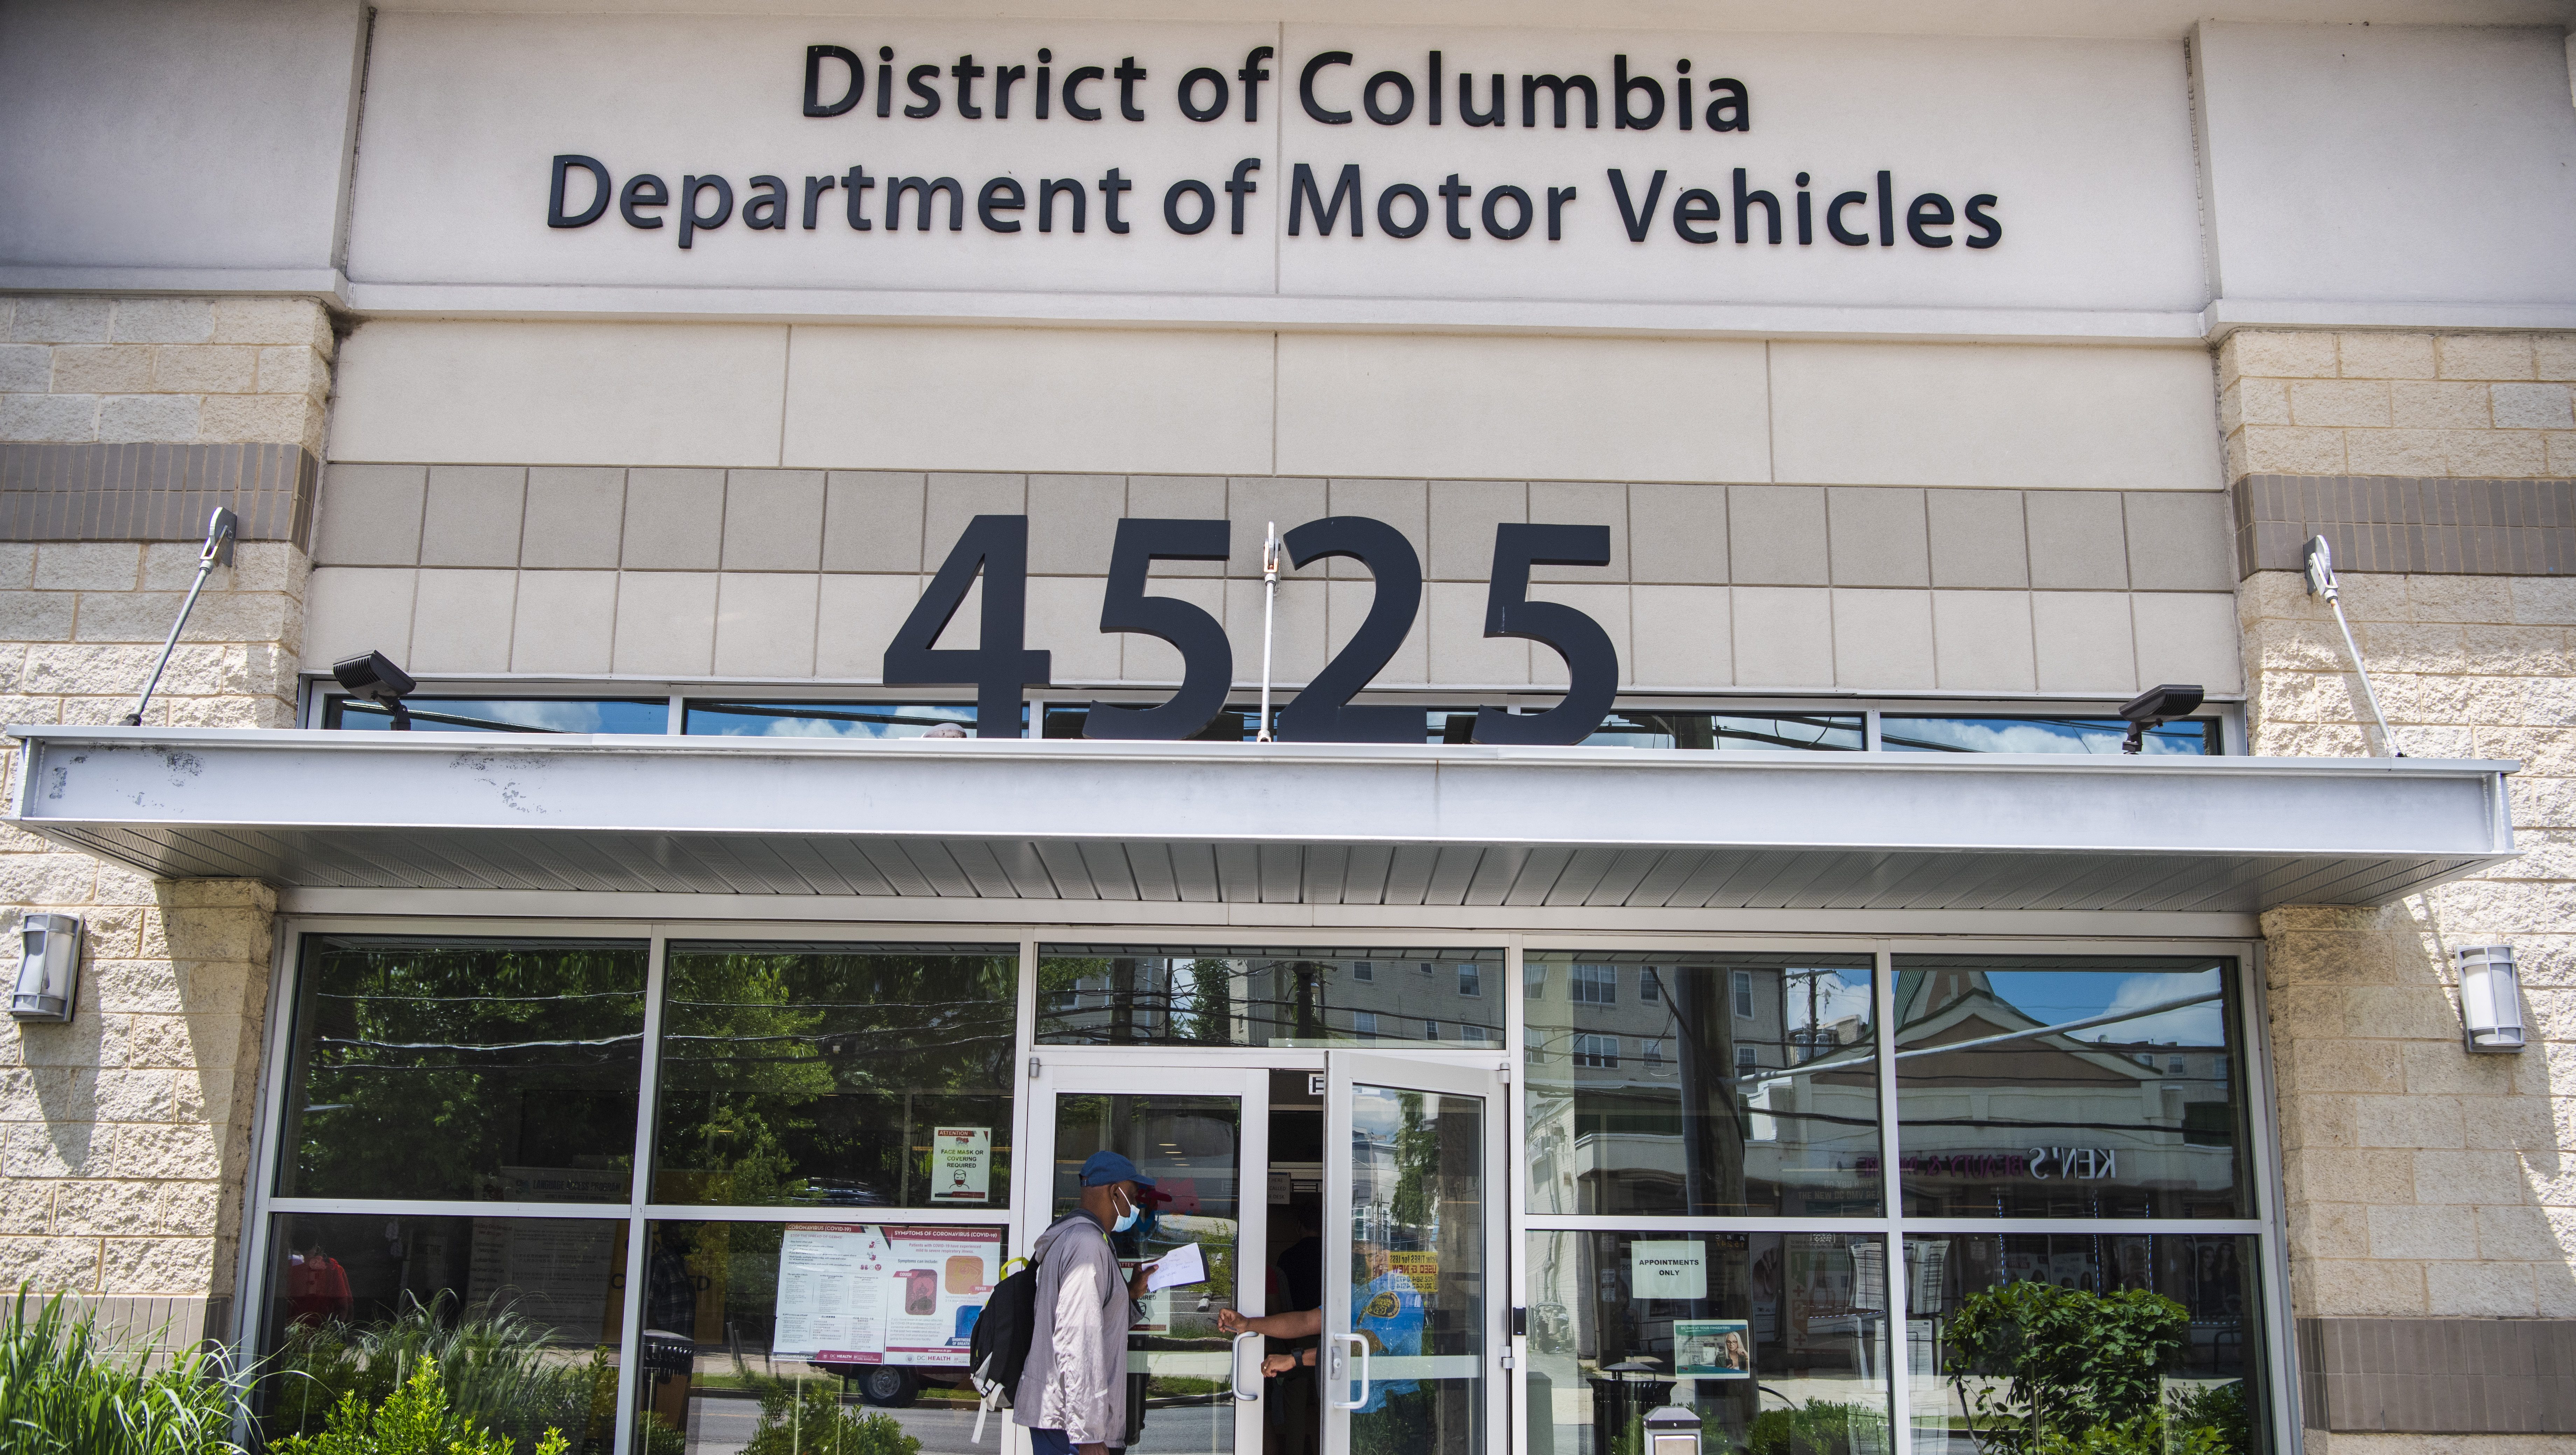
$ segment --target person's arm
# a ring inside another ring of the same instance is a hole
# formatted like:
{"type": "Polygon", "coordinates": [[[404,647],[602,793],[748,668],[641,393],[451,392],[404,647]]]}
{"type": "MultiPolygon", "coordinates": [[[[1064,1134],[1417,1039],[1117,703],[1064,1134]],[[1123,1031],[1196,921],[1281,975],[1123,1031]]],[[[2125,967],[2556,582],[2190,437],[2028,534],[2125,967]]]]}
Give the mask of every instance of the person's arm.
{"type": "Polygon", "coordinates": [[[1232,1308],[1219,1311],[1218,1321],[1221,1331],[1230,1335],[1248,1332],[1255,1332],[1277,1338],[1296,1338],[1316,1335],[1321,1332],[1322,1318],[1320,1309],[1303,1310],[1274,1315],[1247,1317],[1232,1308]]]}

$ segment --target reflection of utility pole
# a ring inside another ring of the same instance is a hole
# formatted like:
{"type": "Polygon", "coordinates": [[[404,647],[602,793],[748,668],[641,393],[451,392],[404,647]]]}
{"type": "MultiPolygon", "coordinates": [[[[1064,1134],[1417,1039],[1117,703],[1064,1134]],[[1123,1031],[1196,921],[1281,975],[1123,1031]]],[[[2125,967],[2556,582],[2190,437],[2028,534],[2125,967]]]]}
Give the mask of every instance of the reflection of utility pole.
{"type": "Polygon", "coordinates": [[[1789,1028],[1784,1024],[1784,1063],[1800,1064],[1814,1057],[1817,1051],[1817,1030],[1820,1011],[1820,978],[1833,972],[1820,969],[1792,970],[1784,971],[1786,977],[1793,980],[1803,979],[1806,983],[1807,1009],[1803,1030],[1796,1038],[1802,1053],[1792,1057],[1788,1053],[1789,1028]]]}

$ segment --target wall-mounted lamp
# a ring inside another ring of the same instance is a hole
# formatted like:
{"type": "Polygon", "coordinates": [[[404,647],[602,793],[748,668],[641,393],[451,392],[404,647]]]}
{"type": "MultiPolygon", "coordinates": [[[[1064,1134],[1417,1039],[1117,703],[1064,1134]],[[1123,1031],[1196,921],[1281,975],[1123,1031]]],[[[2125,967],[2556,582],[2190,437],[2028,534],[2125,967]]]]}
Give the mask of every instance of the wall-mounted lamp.
{"type": "Polygon", "coordinates": [[[2514,954],[2509,944],[2460,947],[2452,952],[2460,982],[2460,1006],[2466,1050],[2475,1053],[2517,1053],[2525,1047],[2525,1032],[2514,954]]]}
{"type": "Polygon", "coordinates": [[[2122,749],[2125,755],[2141,754],[2145,733],[2171,719],[2186,717],[2201,708],[2205,689],[2199,684],[2163,684],[2122,705],[2119,715],[2130,723],[2122,749]]]}
{"type": "Polygon", "coordinates": [[[20,1020],[67,1022],[73,1018],[80,964],[82,921],[76,916],[28,912],[21,920],[23,958],[11,1004],[11,1015],[20,1020]]]}
{"type": "Polygon", "coordinates": [[[332,674],[352,696],[375,702],[387,708],[392,717],[391,731],[411,730],[411,717],[401,698],[417,689],[416,681],[379,652],[370,652],[335,662],[332,674]]]}

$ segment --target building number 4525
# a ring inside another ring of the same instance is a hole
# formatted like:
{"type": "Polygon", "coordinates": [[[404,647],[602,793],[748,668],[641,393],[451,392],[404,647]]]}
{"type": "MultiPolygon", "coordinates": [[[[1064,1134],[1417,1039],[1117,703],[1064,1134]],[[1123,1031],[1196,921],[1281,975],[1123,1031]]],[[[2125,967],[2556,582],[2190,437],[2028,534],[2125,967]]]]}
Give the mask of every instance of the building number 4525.
{"type": "MultiPolygon", "coordinates": [[[[972,519],[884,654],[883,682],[891,686],[976,686],[978,736],[1020,736],[1023,687],[1050,685],[1050,653],[1026,648],[1027,516],[980,515],[972,519]],[[978,645],[970,650],[935,647],[980,574],[984,583],[978,645]]],[[[1203,729],[1223,707],[1233,684],[1232,650],[1222,624],[1197,604],[1145,592],[1152,561],[1224,561],[1230,556],[1228,520],[1129,518],[1117,523],[1100,630],[1151,635],[1171,644],[1184,658],[1183,683],[1170,700],[1148,707],[1090,703],[1083,735],[1092,739],[1181,740],[1203,729]]],[[[1420,608],[1423,580],[1419,556],[1398,529],[1374,518],[1332,515],[1296,527],[1281,537],[1289,562],[1298,569],[1331,556],[1356,560],[1374,579],[1373,605],[1349,641],[1278,715],[1276,736],[1285,742],[1421,742],[1423,718],[1418,708],[1350,704],[1401,647],[1420,608]]],[[[1533,565],[1600,566],[1610,562],[1610,531],[1599,525],[1501,523],[1497,527],[1483,635],[1538,641],[1564,658],[1570,683],[1558,705],[1520,716],[1487,705],[1475,716],[1474,743],[1540,745],[1579,743],[1596,730],[1613,703],[1619,673],[1613,642],[1599,624],[1572,606],[1526,599],[1533,565]]]]}

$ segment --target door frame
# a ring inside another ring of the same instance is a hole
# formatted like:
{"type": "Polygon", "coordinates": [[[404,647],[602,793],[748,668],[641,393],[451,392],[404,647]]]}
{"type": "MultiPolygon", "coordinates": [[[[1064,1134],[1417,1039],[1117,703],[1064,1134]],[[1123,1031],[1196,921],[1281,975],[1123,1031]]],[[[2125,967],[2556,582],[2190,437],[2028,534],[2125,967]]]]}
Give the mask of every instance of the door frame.
{"type": "Polygon", "coordinates": [[[1319,1455],[1349,1455],[1349,1408],[1337,1400],[1346,1396],[1348,1371],[1334,1369],[1351,1327],[1352,1249],[1348,1222],[1354,1196],[1351,1156],[1353,1088],[1355,1084],[1480,1098],[1486,1105],[1481,1139],[1482,1235],[1485,1254],[1480,1345],[1483,1448],[1474,1455],[1508,1455],[1519,1448],[1510,1415],[1516,1399],[1518,1352],[1512,1336],[1510,1316],[1518,1290],[1513,1238],[1518,1221],[1510,1201],[1516,1186],[1511,1175],[1516,1117],[1511,1057],[1490,1052],[1470,1060],[1453,1055],[1436,1059],[1336,1049],[1326,1052],[1324,1214],[1331,1227],[1324,1231],[1324,1316],[1319,1381],[1326,1393],[1320,1428],[1319,1455]]]}
{"type": "MultiPolygon", "coordinates": [[[[1026,1250],[1053,1220],[1052,1208],[1056,1122],[1053,1103],[1058,1095],[1108,1094],[1236,1097],[1241,1108],[1238,1132],[1237,1240],[1235,1308],[1250,1317],[1266,1312],[1266,1283],[1252,1272],[1267,1264],[1257,1254],[1267,1243],[1269,1068],[1203,1056],[1170,1056],[1147,1053],[1106,1056],[1034,1056],[1032,1061],[1021,1145],[1029,1150],[1016,1160],[1028,1173],[1015,1173],[1015,1187],[1029,1187],[1028,1195],[1014,1197],[1011,1246],[1026,1250]]],[[[1234,1455],[1261,1455],[1266,1401],[1234,1399],[1234,1455]]],[[[1242,1371],[1229,1367],[1228,1385],[1232,1387],[1242,1371]]]]}

